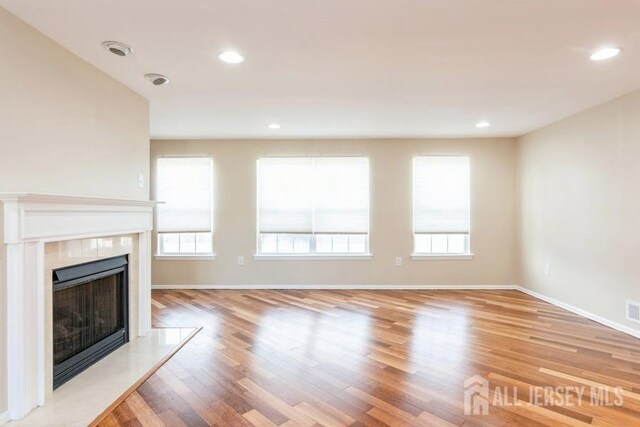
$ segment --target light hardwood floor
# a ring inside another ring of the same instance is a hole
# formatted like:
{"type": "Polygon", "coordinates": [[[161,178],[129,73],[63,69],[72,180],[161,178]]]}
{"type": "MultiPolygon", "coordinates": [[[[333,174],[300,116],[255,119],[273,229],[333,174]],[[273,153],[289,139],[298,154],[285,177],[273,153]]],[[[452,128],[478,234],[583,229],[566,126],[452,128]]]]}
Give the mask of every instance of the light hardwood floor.
{"type": "Polygon", "coordinates": [[[640,341],[516,291],[230,291],[183,291],[153,291],[154,319],[155,326],[204,326],[203,330],[101,422],[100,426],[274,426],[351,425],[355,426],[502,425],[592,425],[605,426],[640,425],[640,341]],[[478,374],[489,381],[489,415],[464,415],[464,380],[478,374]],[[569,397],[550,393],[544,402],[544,387],[566,387],[569,397]],[[518,406],[497,406],[496,397],[514,405],[514,387],[518,393],[518,406]],[[623,389],[609,389],[608,401],[598,394],[604,385],[623,389]],[[527,405],[534,396],[550,406],[527,405]],[[590,399],[601,397],[597,402],[614,406],[593,406],[590,399]],[[558,403],[566,398],[573,406],[558,403]],[[496,393],[508,385],[508,393],[496,393]]]}

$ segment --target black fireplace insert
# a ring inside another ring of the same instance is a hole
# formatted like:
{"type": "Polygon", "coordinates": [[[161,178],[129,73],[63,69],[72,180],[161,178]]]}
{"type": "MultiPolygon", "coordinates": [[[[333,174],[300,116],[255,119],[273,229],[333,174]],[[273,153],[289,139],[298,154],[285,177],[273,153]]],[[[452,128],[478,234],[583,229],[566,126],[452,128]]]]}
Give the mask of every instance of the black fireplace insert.
{"type": "Polygon", "coordinates": [[[128,341],[128,256],[121,256],[58,269],[53,271],[53,385],[55,389],[128,341]]]}

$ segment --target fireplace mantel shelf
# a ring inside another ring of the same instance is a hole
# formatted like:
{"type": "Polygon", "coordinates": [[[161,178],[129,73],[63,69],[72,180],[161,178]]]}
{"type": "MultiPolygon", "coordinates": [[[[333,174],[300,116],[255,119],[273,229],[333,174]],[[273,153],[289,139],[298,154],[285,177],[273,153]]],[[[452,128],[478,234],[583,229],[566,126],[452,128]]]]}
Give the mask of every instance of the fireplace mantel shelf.
{"type": "Polygon", "coordinates": [[[160,202],[151,201],[124,199],[118,199],[76,196],[51,194],[29,193],[20,192],[14,193],[6,193],[0,192],[0,201],[4,202],[33,203],[80,205],[138,206],[141,207],[155,207],[160,202]]]}
{"type": "Polygon", "coordinates": [[[46,242],[112,235],[116,234],[135,233],[151,230],[153,225],[153,209],[158,203],[154,201],[144,201],[30,193],[0,193],[4,214],[4,244],[34,241],[42,241],[46,242]]]}

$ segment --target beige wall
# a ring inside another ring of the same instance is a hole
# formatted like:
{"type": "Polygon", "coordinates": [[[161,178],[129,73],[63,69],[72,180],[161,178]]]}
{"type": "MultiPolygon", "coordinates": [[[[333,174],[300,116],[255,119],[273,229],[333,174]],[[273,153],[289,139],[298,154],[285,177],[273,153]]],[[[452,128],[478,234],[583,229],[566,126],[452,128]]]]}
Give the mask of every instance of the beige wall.
{"type": "Polygon", "coordinates": [[[625,319],[625,299],[640,300],[640,178],[640,90],[527,135],[518,140],[518,156],[520,212],[520,247],[522,258],[522,284],[535,291],[632,328],[639,329],[638,325],[625,319]],[[550,275],[545,274],[545,264],[550,264],[550,275]]]}
{"type": "Polygon", "coordinates": [[[217,254],[216,261],[153,261],[153,284],[158,285],[406,285],[512,285],[516,283],[517,271],[515,248],[515,143],[509,139],[467,140],[274,140],[152,141],[152,160],[161,155],[208,155],[214,159],[215,191],[215,218],[214,249],[217,254]],[[371,180],[371,244],[372,260],[265,261],[252,259],[256,248],[256,160],[263,156],[361,155],[369,157],[371,180]],[[411,175],[412,156],[421,154],[458,154],[471,156],[472,194],[472,247],[475,257],[472,261],[413,261],[408,258],[412,250],[411,175]],[[403,267],[393,266],[396,255],[405,258],[403,267]],[[237,266],[238,255],[245,256],[245,266],[237,266]]]}
{"type": "MultiPolygon", "coordinates": [[[[146,100],[63,48],[0,7],[0,192],[34,192],[147,200],[148,188],[137,188],[137,174],[148,176],[149,161],[148,104],[146,100]]],[[[0,419],[6,409],[6,357],[4,344],[0,348],[0,419]]],[[[6,343],[5,324],[5,305],[0,303],[0,342],[6,343]]],[[[5,302],[4,266],[0,260],[0,301],[5,302]]],[[[0,255],[4,254],[4,245],[0,244],[0,255]]]]}
{"type": "Polygon", "coordinates": [[[148,127],[148,102],[138,95],[35,30],[0,7],[0,97],[0,192],[34,192],[136,199],[148,199],[148,189],[137,188],[137,174],[148,175],[149,144],[148,127]]]}

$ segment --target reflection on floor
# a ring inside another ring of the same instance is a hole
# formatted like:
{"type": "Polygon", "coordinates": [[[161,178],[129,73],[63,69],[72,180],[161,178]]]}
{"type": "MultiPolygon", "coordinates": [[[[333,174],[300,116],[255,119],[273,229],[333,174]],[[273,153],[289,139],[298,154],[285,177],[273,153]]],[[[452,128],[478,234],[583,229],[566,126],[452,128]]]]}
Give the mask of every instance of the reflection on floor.
{"type": "Polygon", "coordinates": [[[169,426],[318,425],[401,426],[450,425],[638,425],[640,421],[640,341],[516,291],[154,291],[154,325],[202,325],[204,329],[103,421],[102,426],[165,425],[169,426]]]}
{"type": "Polygon", "coordinates": [[[149,336],[139,338],[123,346],[55,390],[47,404],[35,410],[22,420],[8,423],[7,427],[36,427],[40,426],[53,427],[87,426],[133,385],[150,371],[157,364],[180,346],[195,332],[197,328],[162,328],[153,330],[149,336]]]}

